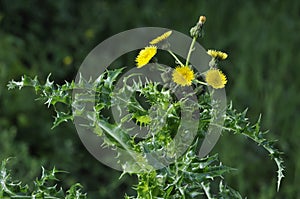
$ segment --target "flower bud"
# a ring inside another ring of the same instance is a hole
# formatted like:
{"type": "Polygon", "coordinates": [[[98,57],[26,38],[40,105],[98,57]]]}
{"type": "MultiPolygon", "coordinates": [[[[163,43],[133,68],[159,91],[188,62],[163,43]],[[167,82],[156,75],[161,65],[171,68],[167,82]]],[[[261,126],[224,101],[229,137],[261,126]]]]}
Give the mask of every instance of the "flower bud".
{"type": "Polygon", "coordinates": [[[204,24],[206,21],[206,17],[204,16],[200,16],[199,19],[199,23],[200,23],[204,24]]]}
{"type": "Polygon", "coordinates": [[[204,16],[200,16],[198,21],[197,22],[195,26],[190,29],[190,35],[193,37],[203,37],[204,32],[203,30],[203,26],[206,20],[206,17],[204,16]]]}

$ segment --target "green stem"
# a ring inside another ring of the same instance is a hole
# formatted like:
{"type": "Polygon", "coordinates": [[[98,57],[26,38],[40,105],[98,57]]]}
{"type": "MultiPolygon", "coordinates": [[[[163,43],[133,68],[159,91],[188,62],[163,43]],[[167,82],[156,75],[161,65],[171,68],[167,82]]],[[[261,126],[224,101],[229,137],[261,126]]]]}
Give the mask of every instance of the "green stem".
{"type": "Polygon", "coordinates": [[[204,183],[201,183],[202,188],[204,191],[204,192],[208,199],[213,199],[209,191],[209,187],[205,186],[204,183]]]}
{"type": "Polygon", "coordinates": [[[185,66],[186,65],[187,67],[190,59],[190,57],[192,52],[196,41],[197,37],[193,37],[192,43],[191,43],[187,57],[186,62],[185,66]]]}
{"type": "Polygon", "coordinates": [[[168,50],[168,51],[175,59],[181,66],[185,66],[183,64],[171,50],[168,50]]]}
{"type": "Polygon", "coordinates": [[[207,86],[208,84],[199,80],[195,79],[195,83],[196,82],[203,85],[207,86]]]}

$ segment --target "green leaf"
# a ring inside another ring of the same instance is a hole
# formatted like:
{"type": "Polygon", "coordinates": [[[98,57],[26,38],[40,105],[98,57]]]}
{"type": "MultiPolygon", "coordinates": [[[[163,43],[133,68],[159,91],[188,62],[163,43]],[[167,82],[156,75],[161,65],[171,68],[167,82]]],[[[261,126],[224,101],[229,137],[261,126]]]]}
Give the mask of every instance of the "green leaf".
{"type": "Polygon", "coordinates": [[[9,173],[11,172],[6,169],[8,160],[3,160],[0,169],[0,198],[20,198],[24,199],[29,198],[60,199],[62,198],[73,199],[86,199],[86,194],[81,193],[81,185],[77,183],[77,184],[72,185],[70,189],[66,191],[67,195],[65,195],[62,187],[58,187],[55,183],[59,179],[55,176],[59,173],[64,172],[58,170],[54,168],[51,170],[47,170],[42,167],[42,173],[41,177],[34,180],[33,187],[29,187],[28,185],[22,185],[22,182],[12,180],[12,179],[9,173]]]}
{"type": "Polygon", "coordinates": [[[284,168],[285,168],[283,164],[284,162],[282,156],[283,153],[278,150],[274,145],[274,141],[270,141],[265,138],[265,134],[268,132],[262,132],[260,129],[261,116],[260,116],[255,124],[251,124],[246,116],[247,111],[241,112],[243,113],[238,113],[234,108],[233,110],[232,104],[230,104],[227,111],[225,122],[225,129],[230,131],[236,134],[239,134],[248,137],[269,152],[271,158],[274,159],[278,169],[277,172],[277,191],[279,191],[281,182],[284,176],[283,171],[284,173],[284,168]]]}

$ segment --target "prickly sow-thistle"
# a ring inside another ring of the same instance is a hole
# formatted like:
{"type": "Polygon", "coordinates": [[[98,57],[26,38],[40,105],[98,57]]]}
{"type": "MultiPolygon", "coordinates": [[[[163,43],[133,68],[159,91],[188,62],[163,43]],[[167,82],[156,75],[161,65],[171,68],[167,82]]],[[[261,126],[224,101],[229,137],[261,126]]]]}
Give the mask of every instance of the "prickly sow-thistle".
{"type": "MultiPolygon", "coordinates": [[[[190,29],[190,34],[193,39],[184,63],[168,47],[168,41],[172,36],[172,31],[168,31],[153,38],[145,48],[140,51],[135,59],[137,70],[147,66],[158,52],[158,46],[164,42],[165,50],[175,59],[171,70],[166,70],[158,65],[161,75],[165,77],[165,86],[149,80],[143,82],[139,79],[130,86],[125,78],[122,85],[117,94],[114,90],[114,85],[123,72],[125,68],[109,69],[94,82],[81,78],[79,83],[67,82],[63,85],[54,85],[48,78],[45,84],[41,84],[37,78],[31,78],[27,76],[23,76],[20,82],[12,80],[8,85],[9,89],[28,87],[33,87],[41,100],[46,104],[53,107],[56,114],[53,126],[57,127],[63,122],[72,121],[77,117],[89,116],[85,126],[104,140],[100,147],[110,147],[114,150],[120,147],[130,154],[138,154],[132,158],[147,166],[141,167],[135,162],[127,162],[122,165],[124,169],[122,176],[128,173],[137,177],[138,183],[133,187],[136,192],[133,196],[125,196],[126,199],[149,199],[156,198],[167,199],[171,198],[176,199],[208,198],[213,199],[219,198],[226,199],[243,199],[240,193],[229,186],[224,175],[233,171],[230,167],[223,165],[219,160],[217,155],[210,155],[201,159],[197,154],[204,138],[209,132],[209,125],[219,125],[214,123],[216,117],[223,117],[225,122],[221,127],[224,133],[232,133],[231,136],[242,135],[254,141],[268,152],[277,165],[277,190],[279,190],[284,168],[281,152],[274,147],[274,143],[265,138],[266,132],[260,131],[260,119],[254,124],[250,123],[246,115],[246,111],[239,113],[230,103],[221,116],[216,116],[211,104],[218,105],[218,101],[213,99],[213,94],[224,88],[227,82],[226,76],[220,69],[220,63],[228,57],[227,53],[215,50],[208,50],[207,53],[210,57],[207,71],[199,73],[190,62],[191,55],[194,51],[196,40],[203,37],[204,25],[206,21],[206,16],[200,16],[195,26],[190,29]],[[195,106],[187,106],[186,113],[199,121],[197,131],[191,143],[180,157],[175,157],[179,147],[173,142],[179,129],[189,129],[184,127],[196,125],[188,120],[186,125],[181,122],[183,105],[190,103],[184,90],[190,87],[194,88],[193,93],[197,97],[197,101],[193,101],[195,106]],[[155,170],[148,162],[159,157],[151,156],[151,152],[161,154],[167,159],[175,159],[172,163],[163,168],[155,170]],[[144,127],[149,130],[149,135],[139,138],[129,133],[133,129],[130,127],[126,128],[126,123],[131,121],[135,122],[140,128],[144,127]],[[115,106],[120,109],[125,108],[125,113],[117,124],[107,112],[115,106]],[[81,91],[88,88],[90,93],[95,93],[97,101],[88,97],[84,96],[80,92],[72,98],[72,91],[77,89],[81,91]],[[172,93],[177,88],[182,89],[183,98],[178,100],[172,93]],[[87,102],[92,102],[93,109],[85,110],[85,106],[81,105],[87,102]],[[130,95],[125,101],[122,96],[130,95]],[[66,106],[61,110],[61,104],[66,106]],[[134,173],[130,168],[135,168],[134,173]],[[195,112],[196,108],[200,113],[195,112]]],[[[8,197],[11,193],[1,188],[1,183],[0,187],[8,197]]],[[[121,162],[122,154],[118,153],[117,159],[121,162]]]]}

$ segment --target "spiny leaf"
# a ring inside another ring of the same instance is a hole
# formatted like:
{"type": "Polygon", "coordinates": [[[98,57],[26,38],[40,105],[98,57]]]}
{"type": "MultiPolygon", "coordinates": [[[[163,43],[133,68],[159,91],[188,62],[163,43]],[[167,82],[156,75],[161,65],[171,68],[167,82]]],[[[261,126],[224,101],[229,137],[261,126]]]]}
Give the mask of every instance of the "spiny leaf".
{"type": "Polygon", "coordinates": [[[29,185],[22,185],[22,182],[12,180],[12,179],[9,173],[11,172],[6,169],[6,167],[8,160],[3,160],[0,169],[0,198],[20,198],[24,199],[29,198],[27,199],[34,198],[55,199],[59,199],[63,198],[70,199],[86,199],[86,194],[81,193],[81,185],[77,183],[77,184],[73,185],[68,191],[67,189],[67,195],[64,194],[62,187],[58,187],[54,182],[58,180],[56,174],[63,172],[58,170],[54,168],[51,170],[47,170],[42,167],[42,173],[41,177],[36,179],[33,184],[34,186],[29,188],[29,185]]]}
{"type": "Polygon", "coordinates": [[[251,139],[259,145],[266,149],[269,153],[272,159],[274,159],[278,169],[277,172],[278,173],[277,178],[277,191],[279,191],[280,186],[282,179],[284,176],[283,171],[284,173],[284,168],[282,156],[282,152],[275,148],[274,143],[274,141],[269,141],[263,136],[267,133],[260,130],[261,115],[255,124],[251,124],[246,117],[246,111],[239,113],[234,109],[233,109],[232,105],[229,105],[225,121],[225,128],[235,133],[236,134],[240,134],[245,136],[251,139]]]}
{"type": "Polygon", "coordinates": [[[70,120],[72,121],[73,120],[73,116],[72,113],[68,113],[56,111],[57,114],[53,123],[52,129],[56,127],[61,124],[61,123],[66,122],[70,120]]]}

